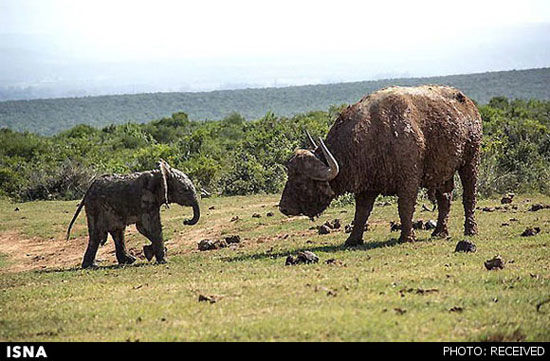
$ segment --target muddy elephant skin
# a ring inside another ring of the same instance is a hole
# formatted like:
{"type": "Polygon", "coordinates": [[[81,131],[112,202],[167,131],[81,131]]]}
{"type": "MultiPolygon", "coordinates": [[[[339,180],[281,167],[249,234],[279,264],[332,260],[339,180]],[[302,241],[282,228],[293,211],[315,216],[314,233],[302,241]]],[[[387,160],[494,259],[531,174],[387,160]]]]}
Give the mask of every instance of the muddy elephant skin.
{"type": "Polygon", "coordinates": [[[81,209],[85,207],[88,227],[89,241],[82,263],[83,268],[95,266],[94,262],[98,246],[105,243],[110,233],[115,243],[117,261],[121,264],[129,264],[134,262],[135,258],[128,254],[125,246],[124,233],[126,226],[135,224],[138,231],[150,240],[152,244],[144,247],[145,256],[150,260],[154,255],[158,263],[165,263],[165,252],[160,215],[160,207],[164,204],[176,203],[180,205],[192,207],[194,212],[193,219],[185,220],[184,224],[191,225],[196,224],[200,217],[200,209],[198,199],[194,185],[184,173],[169,166],[165,161],[161,160],[159,164],[159,169],[125,175],[106,175],[96,178],[89,187],[70,224],[67,233],[68,240],[71,228],[81,209]]]}

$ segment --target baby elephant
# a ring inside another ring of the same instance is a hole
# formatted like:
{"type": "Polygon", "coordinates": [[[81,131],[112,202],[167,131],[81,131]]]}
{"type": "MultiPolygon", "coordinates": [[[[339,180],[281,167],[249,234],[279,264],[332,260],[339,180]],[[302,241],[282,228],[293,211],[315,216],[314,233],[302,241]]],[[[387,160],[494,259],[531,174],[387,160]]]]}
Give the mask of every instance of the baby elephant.
{"type": "Polygon", "coordinates": [[[180,205],[193,207],[193,218],[182,222],[187,225],[195,225],[200,219],[200,210],[197,195],[194,186],[187,176],[182,172],[169,166],[164,160],[160,160],[158,170],[134,173],[126,175],[104,175],[94,180],[88,189],[73,217],[68,228],[67,235],[68,241],[72,225],[85,205],[89,236],[89,243],[82,262],[82,268],[95,266],[94,262],[98,246],[105,243],[109,232],[115,242],[116,250],[116,256],[119,264],[132,264],[136,259],[127,253],[124,238],[125,229],[127,225],[136,224],[137,230],[150,240],[152,244],[144,247],[145,257],[150,261],[154,255],[158,263],[165,263],[165,252],[160,215],[160,208],[162,204],[176,203],[180,205]]]}

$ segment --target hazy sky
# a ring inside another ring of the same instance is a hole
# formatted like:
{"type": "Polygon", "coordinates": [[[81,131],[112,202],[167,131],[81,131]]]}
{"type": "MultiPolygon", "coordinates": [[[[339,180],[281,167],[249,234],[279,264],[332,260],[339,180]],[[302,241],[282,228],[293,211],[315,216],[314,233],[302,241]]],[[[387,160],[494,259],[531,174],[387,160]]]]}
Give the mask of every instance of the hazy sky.
{"type": "MultiPolygon", "coordinates": [[[[527,67],[550,66],[550,54],[547,46],[550,35],[550,1],[502,1],[475,0],[445,1],[416,0],[412,1],[311,1],[287,0],[269,1],[192,1],[50,0],[0,0],[0,36],[0,50],[8,51],[0,60],[6,63],[5,70],[12,79],[16,68],[23,73],[25,65],[11,60],[9,51],[26,51],[50,65],[57,62],[68,68],[88,64],[81,72],[94,81],[107,78],[111,84],[118,81],[112,73],[100,67],[90,70],[90,64],[143,64],[149,62],[156,65],[138,67],[119,79],[121,84],[135,78],[136,83],[151,83],[155,77],[171,78],[154,67],[164,64],[175,71],[180,82],[190,88],[202,79],[212,88],[223,87],[223,83],[246,83],[254,84],[319,82],[334,80],[364,80],[386,74],[433,75],[527,67]],[[510,54],[510,59],[503,59],[503,54],[510,54]]],[[[61,68],[49,68],[54,79],[68,83],[74,77],[61,68]]],[[[34,72],[41,66],[35,58],[28,66],[34,72]]]]}

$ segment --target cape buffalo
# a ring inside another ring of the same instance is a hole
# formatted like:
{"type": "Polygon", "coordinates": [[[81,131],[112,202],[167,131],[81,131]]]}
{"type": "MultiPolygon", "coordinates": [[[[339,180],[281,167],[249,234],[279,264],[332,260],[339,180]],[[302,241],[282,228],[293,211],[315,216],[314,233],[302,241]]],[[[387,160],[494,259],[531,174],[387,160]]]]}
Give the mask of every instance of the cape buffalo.
{"type": "Polygon", "coordinates": [[[481,117],[474,103],[460,91],[451,87],[431,85],[415,87],[389,87],[362,98],[358,103],[347,107],[339,116],[329,131],[325,142],[319,138],[319,148],[310,137],[315,150],[298,149],[287,164],[288,178],[279,207],[284,215],[304,215],[315,217],[325,210],[334,198],[347,192],[355,194],[356,208],[353,230],[346,242],[346,246],[362,244],[363,229],[378,194],[398,196],[398,210],[402,225],[400,241],[414,241],[412,218],[419,188],[424,187],[435,194],[439,213],[437,226],[432,235],[442,237],[448,236],[447,222],[450,208],[454,174],[458,170],[463,187],[463,201],[465,217],[464,234],[471,235],[477,234],[477,227],[474,217],[476,198],[476,188],[482,131],[481,117]]]}

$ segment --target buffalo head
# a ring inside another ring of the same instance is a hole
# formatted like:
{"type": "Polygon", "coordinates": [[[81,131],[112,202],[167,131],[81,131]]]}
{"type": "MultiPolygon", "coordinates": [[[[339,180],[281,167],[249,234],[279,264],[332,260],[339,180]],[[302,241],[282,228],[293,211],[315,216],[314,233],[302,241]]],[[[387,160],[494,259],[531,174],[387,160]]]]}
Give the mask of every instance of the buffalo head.
{"type": "MultiPolygon", "coordinates": [[[[326,146],[321,138],[319,138],[321,148],[326,162],[318,157],[315,151],[301,149],[297,150],[287,164],[288,174],[288,179],[283,192],[281,200],[279,204],[279,208],[282,213],[289,216],[294,215],[306,215],[310,217],[317,216],[326,209],[335,196],[335,194],[329,183],[332,180],[338,175],[339,167],[337,162],[326,146]]],[[[317,147],[312,138],[307,134],[310,141],[315,148],[317,147]]]]}

